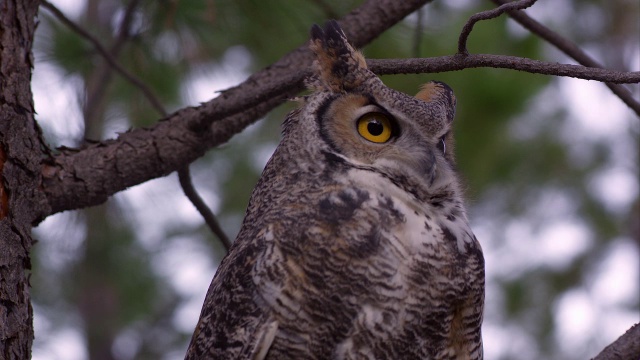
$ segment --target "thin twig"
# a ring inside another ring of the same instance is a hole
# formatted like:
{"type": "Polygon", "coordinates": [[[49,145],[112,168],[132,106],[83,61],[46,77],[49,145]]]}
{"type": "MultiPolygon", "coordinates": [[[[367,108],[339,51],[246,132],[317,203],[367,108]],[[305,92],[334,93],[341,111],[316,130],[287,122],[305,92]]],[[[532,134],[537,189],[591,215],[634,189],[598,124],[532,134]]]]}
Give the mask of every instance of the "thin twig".
{"type": "Polygon", "coordinates": [[[215,216],[196,191],[190,175],[189,167],[186,166],[181,169],[178,172],[179,181],[185,194],[203,217],[208,226],[218,238],[224,246],[227,251],[231,248],[231,242],[220,226],[215,216]]]}
{"type": "Polygon", "coordinates": [[[414,41],[413,52],[415,57],[421,57],[421,47],[423,32],[424,12],[424,8],[421,8],[416,11],[417,20],[416,18],[416,26],[414,34],[414,41]]]}
{"type": "Polygon", "coordinates": [[[406,59],[379,59],[367,60],[368,67],[375,73],[380,75],[399,74],[434,73],[484,67],[509,69],[523,71],[536,74],[540,74],[571,77],[587,80],[593,80],[616,83],[640,83],[640,72],[622,72],[613,70],[597,68],[591,68],[580,65],[553,63],[519,57],[502,55],[482,54],[475,54],[463,55],[458,54],[447,56],[428,58],[406,59]]]}
{"type": "MultiPolygon", "coordinates": [[[[65,16],[57,7],[45,0],[41,0],[41,4],[50,11],[62,22],[74,31],[92,43],[93,45],[113,69],[136,87],[141,90],[153,107],[165,118],[168,114],[159,100],[153,93],[151,89],[139,79],[122,67],[111,53],[107,51],[103,45],[94,37],[80,26],[65,16]]],[[[195,189],[191,180],[188,165],[182,168],[177,170],[180,182],[184,192],[187,197],[193,204],[203,217],[213,233],[219,238],[227,250],[230,248],[230,242],[220,227],[213,213],[204,202],[195,189]]],[[[138,0],[132,0],[127,9],[123,23],[114,46],[114,52],[118,53],[120,47],[128,36],[129,26],[133,12],[137,4],[138,0]]]]}
{"type": "Polygon", "coordinates": [[[131,24],[133,19],[133,15],[140,1],[141,0],[131,0],[126,7],[125,14],[122,21],[118,34],[114,43],[112,46],[112,49],[118,48],[122,46],[130,36],[131,28],[131,24]]]}
{"type": "MultiPolygon", "coordinates": [[[[109,83],[114,69],[108,62],[102,62],[87,80],[87,90],[86,100],[83,109],[83,114],[86,122],[93,122],[96,112],[99,112],[109,83]]],[[[133,18],[133,14],[140,0],[132,0],[128,4],[118,31],[118,35],[113,43],[110,47],[109,52],[113,59],[117,59],[124,45],[129,38],[130,28],[133,18]]]]}
{"type": "Polygon", "coordinates": [[[468,54],[467,43],[468,38],[475,24],[476,23],[483,20],[487,20],[495,18],[501,15],[508,10],[524,9],[533,5],[538,0],[519,0],[517,1],[509,2],[502,5],[497,8],[477,13],[470,17],[462,29],[458,42],[458,54],[468,54]]]}
{"type": "MultiPolygon", "coordinates": [[[[545,40],[581,64],[588,67],[595,68],[603,68],[602,65],[592,58],[573,42],[550,29],[532,18],[522,11],[516,10],[508,10],[508,15],[532,33],[537,35],[545,40]]],[[[636,113],[640,116],[640,102],[634,99],[633,95],[629,90],[622,86],[607,82],[606,86],[636,113]]],[[[491,0],[498,5],[508,4],[507,0],[491,0]]]]}
{"type": "Polygon", "coordinates": [[[92,43],[95,48],[118,73],[142,91],[144,95],[151,104],[163,117],[167,116],[167,113],[162,104],[148,87],[139,79],[121,66],[96,38],[86,31],[80,26],[68,18],[55,6],[46,0],[41,0],[41,5],[50,11],[62,22],[70,28],[92,43]]]}
{"type": "Polygon", "coordinates": [[[194,186],[190,174],[189,165],[185,165],[185,166],[177,170],[180,185],[185,195],[198,211],[203,218],[210,229],[219,239],[227,251],[230,249],[231,243],[230,241],[220,226],[215,215],[200,196],[194,186]]]}

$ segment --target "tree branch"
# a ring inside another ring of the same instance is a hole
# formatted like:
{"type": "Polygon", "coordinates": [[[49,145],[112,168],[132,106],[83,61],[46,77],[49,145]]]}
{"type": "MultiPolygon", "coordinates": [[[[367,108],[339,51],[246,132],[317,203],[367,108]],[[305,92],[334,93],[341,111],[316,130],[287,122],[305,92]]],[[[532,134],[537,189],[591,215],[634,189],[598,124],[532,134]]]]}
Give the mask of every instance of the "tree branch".
{"type": "Polygon", "coordinates": [[[606,347],[594,358],[591,360],[623,360],[640,359],[640,323],[637,323],[628,330],[614,342],[606,347]]]}
{"type": "Polygon", "coordinates": [[[367,60],[368,65],[372,71],[380,75],[397,74],[435,73],[461,70],[469,68],[477,68],[484,67],[510,69],[539,74],[572,77],[587,80],[594,80],[613,83],[640,83],[640,72],[622,72],[606,69],[586,67],[579,65],[551,63],[532,59],[503,55],[477,54],[465,55],[457,54],[456,55],[431,58],[403,59],[367,60]]]}
{"type": "MultiPolygon", "coordinates": [[[[285,100],[298,93],[303,87],[303,79],[307,74],[312,58],[305,45],[288,54],[272,65],[256,73],[243,83],[224,92],[218,97],[198,107],[182,109],[152,127],[136,129],[120,135],[117,140],[108,140],[74,152],[66,151],[43,163],[43,186],[52,208],[52,213],[94,205],[104,202],[111,195],[126,188],[177,170],[201,156],[210,148],[226,142],[232,136],[285,100]]],[[[433,72],[450,71],[476,67],[493,67],[513,69],[543,74],[567,76],[613,82],[639,82],[639,72],[624,73],[575,65],[554,64],[516,57],[492,55],[458,55],[437,58],[398,60],[370,60],[371,69],[381,74],[433,72]]],[[[355,46],[360,47],[424,3],[424,1],[400,2],[379,0],[368,2],[345,17],[342,21],[345,30],[353,40],[355,46]],[[375,17],[383,18],[383,23],[376,26],[375,17]],[[381,9],[386,9],[385,15],[380,15],[381,9]]]]}
{"type": "Polygon", "coordinates": [[[60,21],[91,42],[96,49],[115,70],[122,76],[141,90],[144,95],[152,105],[154,109],[164,116],[168,115],[167,114],[162,104],[148,87],[137,77],[121,66],[113,56],[102,45],[97,39],[63,14],[60,10],[46,0],[41,0],[41,5],[47,9],[59,19],[60,21]]]}
{"type": "Polygon", "coordinates": [[[214,214],[199,195],[193,185],[188,165],[178,171],[179,181],[182,188],[185,194],[203,217],[207,225],[218,238],[228,252],[231,246],[231,242],[220,226],[214,214]]]}
{"type": "MultiPolygon", "coordinates": [[[[514,10],[506,11],[510,17],[534,34],[539,36],[575,60],[582,65],[593,68],[603,68],[603,66],[592,58],[570,40],[563,37],[527,15],[524,11],[514,10]]],[[[634,99],[632,94],[629,90],[622,86],[607,82],[605,85],[640,117],[640,102],[634,99]]],[[[491,0],[498,5],[508,4],[507,0],[491,0]]]]}
{"type": "MultiPolygon", "coordinates": [[[[152,106],[164,117],[167,113],[164,107],[151,89],[120,65],[116,59],[117,55],[128,35],[133,13],[138,4],[139,0],[133,0],[128,4],[118,36],[112,48],[112,52],[108,52],[97,39],[92,36],[81,27],[68,18],[56,7],[44,0],[42,4],[55,14],[57,18],[81,36],[91,42],[98,51],[107,61],[111,69],[115,70],[135,87],[140,89],[152,106]]],[[[214,213],[209,209],[198,193],[194,186],[190,177],[189,166],[187,165],[177,170],[179,181],[185,195],[199,212],[212,232],[218,237],[228,251],[230,247],[230,241],[219,225],[214,213]]],[[[89,94],[87,108],[92,108],[93,99],[98,95],[95,94],[89,94]]],[[[99,88],[102,94],[104,92],[104,85],[99,88]]],[[[107,72],[102,79],[106,81],[107,72]]]]}
{"type": "MultiPolygon", "coordinates": [[[[62,211],[100,204],[113,194],[126,188],[170,173],[202,156],[206,150],[225,142],[232,136],[302,89],[304,72],[296,73],[296,69],[306,69],[311,65],[312,57],[305,44],[251,77],[241,84],[224,92],[218,97],[197,107],[179,110],[151,127],[136,129],[119,135],[118,139],[93,144],[77,151],[65,150],[53,158],[45,159],[42,165],[43,178],[42,187],[52,208],[51,214],[62,211]]],[[[356,47],[362,47],[408,15],[432,0],[369,0],[345,16],[340,22],[346,33],[356,47]]]]}

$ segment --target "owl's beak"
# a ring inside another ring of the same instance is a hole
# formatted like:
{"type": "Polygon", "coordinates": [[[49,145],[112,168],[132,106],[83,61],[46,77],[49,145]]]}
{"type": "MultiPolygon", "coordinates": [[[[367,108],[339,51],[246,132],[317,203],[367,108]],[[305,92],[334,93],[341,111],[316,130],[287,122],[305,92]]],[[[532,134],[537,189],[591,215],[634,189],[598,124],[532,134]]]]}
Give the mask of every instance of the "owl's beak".
{"type": "Polygon", "coordinates": [[[427,148],[421,153],[419,157],[414,158],[411,164],[407,164],[413,167],[413,170],[417,172],[422,179],[431,186],[434,182],[436,178],[437,160],[434,152],[427,148]]]}

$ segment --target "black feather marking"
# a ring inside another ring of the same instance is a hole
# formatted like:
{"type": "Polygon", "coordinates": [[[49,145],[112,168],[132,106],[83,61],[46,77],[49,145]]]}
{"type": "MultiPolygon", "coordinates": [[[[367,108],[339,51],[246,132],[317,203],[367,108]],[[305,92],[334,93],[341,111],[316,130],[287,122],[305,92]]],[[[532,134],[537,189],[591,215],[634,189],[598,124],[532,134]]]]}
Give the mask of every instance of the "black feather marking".
{"type": "Polygon", "coordinates": [[[321,27],[316,24],[314,24],[311,28],[310,34],[312,41],[318,40],[322,40],[324,37],[324,32],[321,27]]]}
{"type": "Polygon", "coordinates": [[[440,226],[443,234],[446,240],[450,242],[455,244],[457,241],[457,237],[453,234],[449,228],[443,225],[440,226]]]}

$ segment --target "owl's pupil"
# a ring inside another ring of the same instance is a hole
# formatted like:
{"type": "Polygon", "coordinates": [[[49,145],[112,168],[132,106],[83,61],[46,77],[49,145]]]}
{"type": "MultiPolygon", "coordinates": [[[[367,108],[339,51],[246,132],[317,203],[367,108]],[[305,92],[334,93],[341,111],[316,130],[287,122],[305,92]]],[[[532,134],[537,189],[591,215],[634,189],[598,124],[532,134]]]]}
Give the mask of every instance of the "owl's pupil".
{"type": "Polygon", "coordinates": [[[370,134],[376,136],[378,136],[382,134],[384,130],[384,125],[380,122],[377,120],[371,120],[367,125],[367,129],[370,134]]]}

